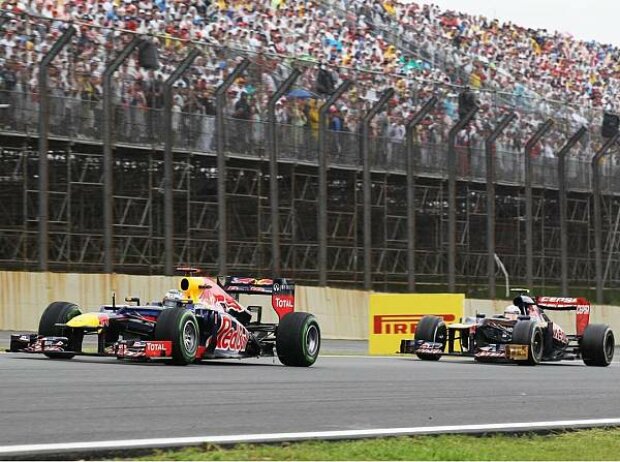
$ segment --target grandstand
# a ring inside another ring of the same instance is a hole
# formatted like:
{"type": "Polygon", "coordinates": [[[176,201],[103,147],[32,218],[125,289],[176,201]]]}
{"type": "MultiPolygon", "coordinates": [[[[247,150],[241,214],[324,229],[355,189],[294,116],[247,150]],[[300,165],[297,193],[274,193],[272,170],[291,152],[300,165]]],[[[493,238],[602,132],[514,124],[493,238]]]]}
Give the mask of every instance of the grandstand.
{"type": "Polygon", "coordinates": [[[0,75],[0,132],[3,161],[0,165],[0,265],[9,269],[168,274],[177,263],[192,263],[213,271],[281,273],[301,282],[395,290],[458,290],[476,292],[495,285],[489,274],[489,225],[495,230],[493,247],[514,282],[553,287],[614,287],[620,280],[616,164],[609,155],[596,164],[600,171],[601,257],[596,258],[596,221],[591,160],[607,141],[599,135],[603,111],[616,111],[619,81],[617,48],[410,2],[345,0],[300,1],[178,1],[12,0],[1,2],[0,75]],[[479,109],[474,119],[457,132],[451,148],[450,130],[459,122],[459,96],[467,89],[475,94],[479,109]],[[533,172],[526,176],[526,143],[548,119],[555,125],[529,151],[533,172]],[[515,115],[489,148],[496,159],[488,172],[485,142],[504,116],[515,115]],[[567,153],[562,177],[558,154],[580,127],[588,128],[567,153]],[[408,131],[409,121],[424,107],[430,110],[408,131]],[[40,71],[47,53],[55,54],[44,73],[40,71]],[[106,68],[119,67],[106,86],[106,68]],[[432,108],[424,105],[432,96],[438,100],[432,108]]]}

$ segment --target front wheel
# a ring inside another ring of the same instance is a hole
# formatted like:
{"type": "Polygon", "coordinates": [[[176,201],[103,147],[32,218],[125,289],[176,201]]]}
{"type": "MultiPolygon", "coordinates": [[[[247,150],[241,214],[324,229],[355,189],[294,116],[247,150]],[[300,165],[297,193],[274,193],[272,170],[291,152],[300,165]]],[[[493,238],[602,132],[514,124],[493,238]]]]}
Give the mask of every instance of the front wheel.
{"type": "Polygon", "coordinates": [[[299,312],[293,312],[284,316],[281,320],[277,328],[276,339],[276,348],[278,357],[282,363],[287,366],[302,367],[308,367],[315,363],[319,353],[321,341],[320,329],[317,321],[315,317],[309,313],[299,312]]]}
{"type": "Polygon", "coordinates": [[[185,308],[179,307],[163,309],[157,320],[154,333],[154,340],[168,341],[172,341],[172,363],[178,365],[186,365],[192,363],[196,358],[197,351],[200,337],[198,323],[193,313],[185,308]]]}
{"type": "MultiPolygon", "coordinates": [[[[434,349],[439,349],[443,351],[445,347],[447,336],[447,327],[442,318],[435,316],[424,316],[420,321],[416,327],[414,338],[416,344],[421,341],[439,345],[439,347],[434,349]]],[[[416,352],[417,357],[422,360],[432,361],[436,361],[440,359],[442,355],[441,353],[433,353],[425,352],[423,348],[419,348],[416,352]]]]}
{"type": "Polygon", "coordinates": [[[536,365],[540,363],[542,359],[544,346],[544,338],[542,330],[534,320],[518,320],[513,329],[512,344],[528,345],[528,358],[524,360],[517,360],[516,363],[522,365],[536,365]]]}
{"type": "MultiPolygon", "coordinates": [[[[82,330],[58,326],[55,324],[65,324],[70,320],[82,313],[77,305],[69,302],[58,301],[50,304],[44,311],[40,319],[38,330],[38,335],[46,337],[67,337],[68,341],[68,349],[75,352],[80,352],[82,348],[83,332],[82,330]]],[[[74,357],[75,353],[59,352],[44,352],[45,356],[54,359],[69,359],[74,357]]]]}
{"type": "Polygon", "coordinates": [[[613,359],[615,346],[615,340],[613,332],[609,326],[604,324],[589,324],[584,331],[581,343],[581,352],[584,363],[588,366],[592,366],[605,367],[610,365],[613,359]]]}

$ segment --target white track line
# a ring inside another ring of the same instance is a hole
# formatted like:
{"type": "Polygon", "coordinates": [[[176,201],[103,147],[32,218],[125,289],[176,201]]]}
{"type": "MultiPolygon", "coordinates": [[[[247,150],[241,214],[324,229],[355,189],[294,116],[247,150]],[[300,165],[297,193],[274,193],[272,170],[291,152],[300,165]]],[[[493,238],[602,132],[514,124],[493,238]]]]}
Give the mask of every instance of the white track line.
{"type": "Polygon", "coordinates": [[[89,452],[128,449],[164,448],[211,444],[263,443],[274,442],[311,440],[316,439],[350,439],[393,436],[427,435],[451,433],[478,433],[531,431],[601,427],[610,426],[620,426],[620,418],[608,418],[604,419],[576,420],[465,425],[455,425],[426,427],[392,428],[335,431],[301,432],[234,435],[139,439],[62,443],[13,445],[9,446],[0,446],[0,456],[41,454],[46,453],[89,452]]]}

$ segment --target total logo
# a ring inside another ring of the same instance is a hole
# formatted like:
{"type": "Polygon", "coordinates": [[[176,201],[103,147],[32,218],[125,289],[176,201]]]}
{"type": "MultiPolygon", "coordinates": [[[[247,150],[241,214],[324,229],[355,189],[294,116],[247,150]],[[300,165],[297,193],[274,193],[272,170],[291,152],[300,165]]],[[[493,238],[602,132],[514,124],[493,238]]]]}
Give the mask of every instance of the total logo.
{"type": "Polygon", "coordinates": [[[277,297],[279,298],[275,298],[275,303],[277,308],[294,308],[294,306],[293,302],[291,298],[281,298],[277,297]]]}
{"type": "MultiPolygon", "coordinates": [[[[416,327],[419,322],[427,314],[391,314],[389,315],[375,315],[373,321],[373,334],[383,334],[387,335],[400,334],[414,334],[416,327]]],[[[442,317],[445,322],[452,322],[456,319],[454,314],[436,314],[436,316],[442,317]]]]}
{"type": "Polygon", "coordinates": [[[146,350],[149,352],[166,352],[167,350],[166,346],[164,343],[160,343],[148,342],[146,345],[146,350]]]}

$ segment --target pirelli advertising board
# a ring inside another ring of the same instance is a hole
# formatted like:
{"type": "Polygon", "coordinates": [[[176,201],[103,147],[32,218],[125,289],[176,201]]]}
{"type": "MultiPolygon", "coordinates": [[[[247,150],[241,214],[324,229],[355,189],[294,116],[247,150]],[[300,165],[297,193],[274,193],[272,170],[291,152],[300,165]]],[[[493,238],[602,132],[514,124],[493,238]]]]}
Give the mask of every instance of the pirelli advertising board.
{"type": "Polygon", "coordinates": [[[412,339],[419,320],[426,315],[434,315],[443,317],[446,323],[458,322],[463,315],[464,294],[370,294],[369,323],[369,354],[378,355],[394,355],[399,349],[401,339],[412,339]]]}

